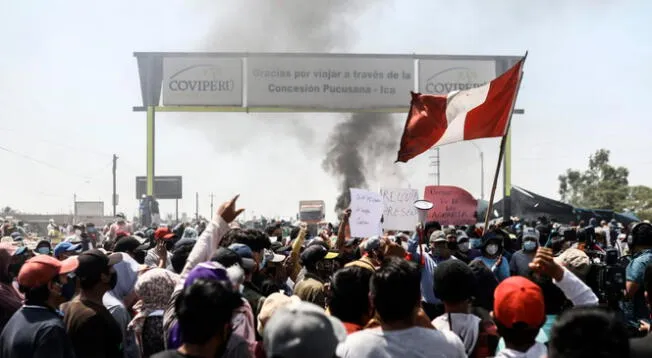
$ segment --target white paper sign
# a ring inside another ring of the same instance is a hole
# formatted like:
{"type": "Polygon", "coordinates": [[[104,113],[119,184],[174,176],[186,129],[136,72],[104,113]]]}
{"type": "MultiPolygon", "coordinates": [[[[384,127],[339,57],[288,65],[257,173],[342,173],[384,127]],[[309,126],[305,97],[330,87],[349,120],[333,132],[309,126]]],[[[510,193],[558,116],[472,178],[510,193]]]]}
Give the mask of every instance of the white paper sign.
{"type": "Polygon", "coordinates": [[[491,60],[419,60],[419,89],[421,93],[428,94],[437,94],[444,95],[453,91],[464,90],[481,86],[496,78],[496,68],[495,61],[491,60]]]}
{"type": "Polygon", "coordinates": [[[413,231],[418,221],[417,209],[414,206],[414,202],[419,199],[417,189],[402,189],[381,189],[381,195],[383,199],[384,208],[383,213],[383,228],[387,230],[413,231]]]}
{"type": "Polygon", "coordinates": [[[243,101],[242,88],[242,58],[190,57],[165,57],[163,64],[163,77],[162,96],[164,105],[195,105],[218,106],[241,106],[243,101]]]}
{"type": "Polygon", "coordinates": [[[247,92],[247,103],[249,107],[296,107],[301,108],[342,109],[409,107],[410,93],[414,88],[414,61],[409,58],[371,58],[355,56],[331,56],[325,55],[321,57],[274,56],[264,57],[249,57],[246,64],[247,92]]]}
{"type": "Polygon", "coordinates": [[[383,213],[383,201],[380,194],[361,189],[350,188],[351,202],[350,206],[352,213],[349,221],[351,236],[356,237],[367,238],[373,236],[382,234],[380,223],[381,217],[383,213]]]}

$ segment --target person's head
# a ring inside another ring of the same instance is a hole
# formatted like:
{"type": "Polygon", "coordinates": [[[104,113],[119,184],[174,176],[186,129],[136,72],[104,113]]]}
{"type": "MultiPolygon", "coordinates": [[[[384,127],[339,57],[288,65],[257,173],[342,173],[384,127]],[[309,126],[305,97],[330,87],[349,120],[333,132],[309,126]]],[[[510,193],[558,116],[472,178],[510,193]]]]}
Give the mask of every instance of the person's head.
{"type": "Polygon", "coordinates": [[[334,270],[333,269],[334,259],[339,255],[337,253],[329,252],[324,245],[316,244],[307,247],[300,255],[300,261],[307,271],[317,275],[323,279],[328,279],[334,270]]]}
{"type": "Polygon", "coordinates": [[[68,241],[63,241],[56,245],[53,251],[54,257],[60,260],[64,260],[69,257],[77,255],[80,251],[82,246],[81,244],[74,244],[68,241]]]}
{"type": "Polygon", "coordinates": [[[177,316],[183,344],[203,347],[213,351],[215,357],[221,357],[232,332],[231,323],[233,311],[242,304],[240,296],[231,286],[228,282],[205,279],[197,279],[191,284],[186,286],[175,302],[175,311],[177,316]]]}
{"type": "Polygon", "coordinates": [[[526,253],[530,253],[532,254],[536,252],[539,242],[540,236],[539,231],[535,229],[530,227],[526,227],[523,231],[522,236],[522,240],[523,244],[522,245],[523,249],[526,253]]]}
{"type": "Polygon", "coordinates": [[[121,261],[122,257],[120,253],[115,253],[108,255],[97,249],[86,251],[77,256],[79,263],[76,273],[79,278],[82,291],[87,292],[103,293],[113,289],[117,283],[117,274],[113,265],[121,261]]]}
{"type": "Polygon", "coordinates": [[[182,271],[188,258],[190,253],[194,247],[194,243],[190,244],[182,245],[175,245],[175,248],[172,254],[171,260],[171,264],[175,273],[180,274],[182,271]]]}
{"type": "Polygon", "coordinates": [[[281,225],[278,221],[277,223],[273,223],[266,228],[265,231],[268,237],[276,237],[280,239],[282,236],[282,229],[281,225]]]}
{"type": "Polygon", "coordinates": [[[149,245],[145,244],[141,244],[139,240],[132,236],[127,236],[119,239],[115,244],[113,251],[116,252],[123,252],[131,256],[135,260],[141,264],[145,263],[144,262],[145,254],[149,247],[149,245]]]}
{"type": "Polygon", "coordinates": [[[494,300],[493,315],[499,334],[505,339],[506,344],[518,347],[528,347],[535,343],[535,339],[546,318],[545,313],[544,298],[541,288],[533,282],[523,277],[517,276],[513,276],[502,281],[497,287],[494,293],[494,300]]]}
{"type": "Polygon", "coordinates": [[[456,231],[454,228],[450,228],[445,231],[446,233],[446,237],[448,248],[449,249],[451,253],[456,251],[458,250],[458,246],[457,235],[456,231]]]}
{"type": "Polygon", "coordinates": [[[162,268],[154,268],[147,271],[138,277],[134,287],[135,292],[146,308],[153,310],[162,310],[166,309],[169,300],[177,284],[180,280],[180,276],[162,268]]]}
{"type": "Polygon", "coordinates": [[[626,328],[620,319],[613,313],[597,307],[581,307],[568,310],[558,317],[552,328],[548,351],[548,358],[596,358],[629,357],[629,340],[626,328]]]}
{"type": "Polygon", "coordinates": [[[126,222],[126,218],[124,213],[118,213],[116,216],[116,222],[120,224],[122,224],[126,222]]]}
{"type": "Polygon", "coordinates": [[[378,236],[372,236],[365,240],[363,243],[365,255],[375,260],[379,263],[385,259],[384,255],[385,251],[384,249],[386,244],[382,238],[378,236]]]}
{"type": "Polygon", "coordinates": [[[372,278],[370,288],[370,299],[373,306],[379,315],[383,322],[387,323],[409,321],[413,318],[420,304],[421,297],[420,286],[420,279],[421,275],[418,267],[415,263],[407,261],[403,259],[393,257],[386,260],[381,267],[377,270],[372,278]]]}
{"type": "Polygon", "coordinates": [[[632,228],[630,236],[628,240],[629,245],[633,248],[634,253],[652,247],[652,225],[646,222],[642,222],[637,224],[632,228]]]}
{"type": "MultiPolygon", "coordinates": [[[[244,270],[246,275],[245,277],[246,281],[251,281],[253,273],[257,271],[258,267],[254,258],[254,255],[251,249],[246,245],[239,243],[234,243],[227,248],[229,249],[221,250],[223,255],[229,254],[226,250],[231,251],[237,255],[240,261],[239,263],[244,270]]],[[[220,259],[220,263],[227,259],[227,263],[235,259],[232,255],[228,255],[220,259]]],[[[219,252],[215,253],[219,255],[219,252]]]]}
{"type": "Polygon", "coordinates": [[[457,260],[448,260],[439,264],[436,268],[434,274],[434,294],[447,305],[455,305],[465,303],[470,303],[473,296],[476,284],[476,279],[471,269],[468,265],[461,261],[457,260]]]}
{"type": "Polygon", "coordinates": [[[39,255],[50,255],[52,250],[50,242],[46,240],[42,240],[37,243],[37,244],[34,250],[35,253],[39,255]]]}
{"type": "Polygon", "coordinates": [[[484,257],[491,258],[496,258],[502,254],[503,246],[503,237],[499,236],[492,232],[489,232],[484,235],[483,240],[482,252],[484,257]]]}
{"type": "Polygon", "coordinates": [[[448,246],[448,241],[446,235],[443,231],[438,230],[433,232],[430,237],[430,245],[431,253],[436,257],[443,259],[447,259],[451,256],[450,250],[448,246]]]}
{"type": "Polygon", "coordinates": [[[441,224],[439,223],[434,221],[430,221],[425,224],[424,229],[424,237],[429,238],[432,234],[435,231],[442,230],[441,224]]]}
{"type": "Polygon", "coordinates": [[[307,302],[291,303],[277,309],[265,326],[263,334],[263,345],[268,358],[302,358],[306,357],[317,358],[331,358],[335,356],[338,345],[346,339],[346,330],[341,322],[337,318],[327,315],[322,308],[307,302]]]}
{"type": "Polygon", "coordinates": [[[48,255],[38,255],[26,261],[21,268],[17,278],[20,291],[24,293],[26,304],[41,305],[45,305],[56,310],[61,303],[71,300],[76,291],[76,284],[75,271],[79,264],[77,258],[73,257],[60,261],[48,255]]]}
{"type": "Polygon", "coordinates": [[[255,271],[261,270],[266,264],[263,250],[271,248],[271,242],[268,236],[259,230],[249,229],[237,231],[235,236],[233,238],[233,243],[243,244],[250,248],[254,260],[256,264],[255,271]]]}
{"type": "Polygon", "coordinates": [[[331,314],[344,322],[354,323],[364,326],[372,316],[373,312],[370,306],[369,297],[369,285],[373,272],[370,270],[355,266],[351,266],[338,270],[333,277],[327,295],[327,305],[331,314]]]}

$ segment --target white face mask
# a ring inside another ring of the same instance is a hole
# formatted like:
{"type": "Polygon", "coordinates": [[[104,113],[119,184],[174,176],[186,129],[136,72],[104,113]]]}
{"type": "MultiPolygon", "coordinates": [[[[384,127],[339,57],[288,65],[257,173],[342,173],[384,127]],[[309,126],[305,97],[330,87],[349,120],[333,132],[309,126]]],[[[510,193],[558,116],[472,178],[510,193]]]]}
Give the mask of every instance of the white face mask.
{"type": "Polygon", "coordinates": [[[487,245],[486,250],[489,255],[495,255],[498,251],[498,245],[494,244],[489,244],[491,245],[487,245]]]}
{"type": "Polygon", "coordinates": [[[468,252],[469,250],[469,242],[463,242],[465,243],[461,243],[458,245],[458,249],[462,252],[468,252]]]}

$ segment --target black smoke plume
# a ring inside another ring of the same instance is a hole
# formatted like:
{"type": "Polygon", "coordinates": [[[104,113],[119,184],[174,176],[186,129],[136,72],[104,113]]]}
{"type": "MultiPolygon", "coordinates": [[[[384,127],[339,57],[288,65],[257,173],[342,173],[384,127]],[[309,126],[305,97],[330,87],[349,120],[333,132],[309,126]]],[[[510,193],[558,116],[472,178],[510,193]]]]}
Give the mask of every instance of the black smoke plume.
{"type": "Polygon", "coordinates": [[[380,113],[355,113],[336,126],[328,139],[326,155],[321,165],[325,171],[338,179],[340,192],[334,210],[339,213],[350,205],[350,188],[368,188],[370,183],[380,180],[384,181],[400,179],[401,175],[392,162],[398,147],[399,133],[397,119],[388,114],[380,113]]]}

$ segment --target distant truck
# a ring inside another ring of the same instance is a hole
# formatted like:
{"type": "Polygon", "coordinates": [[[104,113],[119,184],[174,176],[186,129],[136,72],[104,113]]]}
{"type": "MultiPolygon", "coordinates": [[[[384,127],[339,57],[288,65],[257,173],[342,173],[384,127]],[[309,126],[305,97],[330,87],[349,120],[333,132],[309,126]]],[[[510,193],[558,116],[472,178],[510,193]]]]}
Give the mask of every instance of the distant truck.
{"type": "Polygon", "coordinates": [[[299,220],[306,223],[311,224],[317,224],[325,220],[325,202],[322,200],[306,200],[299,202],[299,220]]]}

